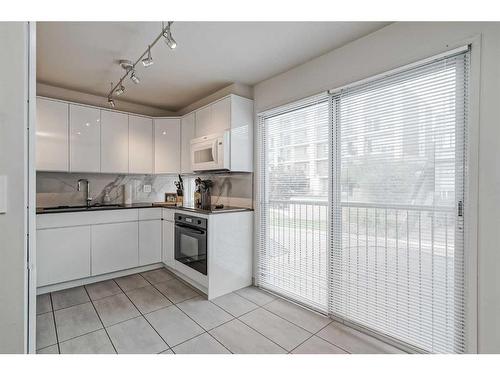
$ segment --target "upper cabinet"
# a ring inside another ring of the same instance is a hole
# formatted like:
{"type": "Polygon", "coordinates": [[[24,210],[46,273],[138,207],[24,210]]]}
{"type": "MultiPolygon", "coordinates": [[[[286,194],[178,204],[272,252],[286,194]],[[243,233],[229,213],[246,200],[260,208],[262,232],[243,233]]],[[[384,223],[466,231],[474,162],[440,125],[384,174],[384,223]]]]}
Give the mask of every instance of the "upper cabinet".
{"type": "Polygon", "coordinates": [[[100,110],[95,108],[70,104],[69,109],[70,113],[69,128],[70,172],[100,172],[100,110]]]}
{"type": "Polygon", "coordinates": [[[179,173],[180,169],[181,155],[180,142],[181,144],[181,120],[176,118],[154,119],[154,173],[179,173]]]}
{"type": "Polygon", "coordinates": [[[195,138],[224,133],[226,131],[230,131],[229,140],[230,145],[229,150],[230,159],[228,164],[230,171],[253,172],[253,101],[249,99],[235,95],[230,95],[195,111],[195,138]]]}
{"type": "Polygon", "coordinates": [[[252,172],[253,168],[253,101],[236,95],[232,94],[185,115],[181,118],[151,118],[50,99],[37,97],[37,171],[53,171],[125,174],[129,173],[140,174],[192,173],[191,152],[191,141],[195,138],[213,135],[224,136],[228,143],[223,152],[228,154],[227,164],[229,171],[252,172]]]}
{"type": "Polygon", "coordinates": [[[62,102],[40,98],[37,98],[37,128],[36,133],[37,137],[36,152],[36,166],[37,170],[48,171],[69,171],[69,143],[68,139],[69,125],[69,105],[62,102]]]}
{"type": "Polygon", "coordinates": [[[180,146],[181,148],[180,152],[181,156],[181,173],[192,173],[191,164],[191,151],[190,149],[191,145],[191,141],[195,136],[195,113],[193,112],[181,118],[181,142],[180,146]]]}
{"type": "Polygon", "coordinates": [[[101,143],[102,147],[101,160],[101,173],[129,173],[129,134],[128,115],[122,113],[103,110],[101,112],[101,143]]]}
{"type": "Polygon", "coordinates": [[[146,174],[153,174],[153,156],[154,152],[153,145],[153,120],[149,118],[129,115],[129,173],[146,174]]]}

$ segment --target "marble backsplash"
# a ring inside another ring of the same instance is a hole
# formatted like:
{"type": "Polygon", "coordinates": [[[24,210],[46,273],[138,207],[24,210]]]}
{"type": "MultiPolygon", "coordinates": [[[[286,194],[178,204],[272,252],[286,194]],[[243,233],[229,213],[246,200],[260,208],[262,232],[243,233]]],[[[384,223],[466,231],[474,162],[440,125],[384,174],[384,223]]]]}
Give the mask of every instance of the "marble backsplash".
{"type": "MultiPolygon", "coordinates": [[[[123,186],[128,184],[132,185],[132,203],[157,202],[164,202],[164,193],[168,192],[175,193],[174,181],[178,180],[178,175],[130,175],[75,173],[43,172],[37,172],[37,207],[72,206],[85,204],[85,187],[78,193],[77,185],[78,179],[85,178],[90,182],[90,195],[93,203],[104,203],[104,197],[107,190],[109,198],[109,203],[124,203],[123,186]],[[144,185],[151,185],[151,192],[145,192],[144,185]]],[[[212,203],[251,208],[253,204],[253,173],[216,173],[212,174],[192,175],[183,175],[185,190],[185,205],[193,205],[194,181],[197,176],[203,179],[211,179],[214,183],[212,190],[212,203]]]]}

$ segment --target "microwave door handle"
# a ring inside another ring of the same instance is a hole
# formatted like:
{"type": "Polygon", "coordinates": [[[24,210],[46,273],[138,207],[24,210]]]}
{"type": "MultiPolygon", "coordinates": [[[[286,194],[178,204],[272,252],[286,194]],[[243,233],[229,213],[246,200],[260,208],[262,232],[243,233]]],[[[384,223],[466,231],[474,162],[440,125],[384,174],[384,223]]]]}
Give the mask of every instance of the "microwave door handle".
{"type": "Polygon", "coordinates": [[[215,162],[219,161],[218,160],[217,153],[218,149],[217,151],[218,140],[217,139],[213,142],[212,149],[212,157],[215,162]]]}

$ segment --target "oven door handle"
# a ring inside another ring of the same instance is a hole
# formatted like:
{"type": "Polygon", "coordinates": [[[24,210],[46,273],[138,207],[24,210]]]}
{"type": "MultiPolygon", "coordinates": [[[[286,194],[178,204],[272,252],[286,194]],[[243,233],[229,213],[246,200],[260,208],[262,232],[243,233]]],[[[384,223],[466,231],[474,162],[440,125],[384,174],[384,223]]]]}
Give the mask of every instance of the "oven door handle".
{"type": "Polygon", "coordinates": [[[178,227],[184,228],[196,233],[201,234],[205,234],[205,231],[193,228],[193,227],[187,225],[179,224],[176,223],[175,225],[178,227]]]}

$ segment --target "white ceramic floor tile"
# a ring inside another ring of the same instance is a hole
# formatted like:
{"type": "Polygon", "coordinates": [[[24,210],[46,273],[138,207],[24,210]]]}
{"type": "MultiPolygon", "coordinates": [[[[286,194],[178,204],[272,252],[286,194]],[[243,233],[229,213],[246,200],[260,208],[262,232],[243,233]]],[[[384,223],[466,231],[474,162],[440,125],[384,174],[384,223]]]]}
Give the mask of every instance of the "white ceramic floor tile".
{"type": "Polygon", "coordinates": [[[46,293],[48,294],[38,295],[36,299],[36,313],[39,314],[50,312],[52,311],[52,306],[50,298],[50,294],[46,293]]]}
{"type": "Polygon", "coordinates": [[[83,286],[81,286],[54,292],[52,294],[52,298],[53,306],[54,310],[62,309],[84,303],[89,301],[89,298],[83,286]]]}
{"type": "Polygon", "coordinates": [[[253,286],[250,286],[236,291],[234,292],[243,297],[260,306],[264,305],[271,302],[276,299],[276,297],[257,288],[253,286]]]}
{"type": "Polygon", "coordinates": [[[185,342],[173,348],[176,354],[231,354],[227,349],[211,336],[207,333],[204,333],[185,342]]]}
{"type": "Polygon", "coordinates": [[[148,281],[145,279],[139,274],[135,274],[127,276],[126,276],[114,279],[115,281],[120,287],[124,292],[135,289],[144,287],[150,285],[148,281]]]}
{"type": "Polygon", "coordinates": [[[167,281],[156,284],[155,283],[155,287],[161,292],[168,297],[168,299],[174,303],[179,303],[188,299],[195,297],[199,295],[196,291],[177,279],[172,279],[167,281]]]}
{"type": "Polygon", "coordinates": [[[220,342],[233,353],[242,354],[257,354],[286,353],[286,351],[262,335],[240,321],[235,319],[210,331],[210,334],[216,338],[220,342]]]}
{"type": "Polygon", "coordinates": [[[217,305],[234,316],[238,317],[259,307],[255,304],[247,299],[244,298],[235,293],[230,293],[211,300],[211,302],[217,305]]]}
{"type": "Polygon", "coordinates": [[[356,354],[360,354],[403,353],[405,353],[400,350],[379,340],[374,338],[354,329],[337,322],[333,322],[317,333],[318,336],[350,353],[356,354]]]}
{"type": "Polygon", "coordinates": [[[91,284],[85,286],[89,295],[92,300],[96,300],[118,294],[122,292],[121,290],[114,280],[107,280],[105,281],[99,282],[91,284]]]}
{"type": "Polygon", "coordinates": [[[218,326],[234,318],[219,307],[212,303],[202,297],[198,297],[183,302],[177,305],[183,311],[206,330],[209,330],[218,326]]]}
{"type": "Polygon", "coordinates": [[[180,309],[175,306],[171,306],[158,310],[144,316],[168,344],[171,347],[190,339],[204,332],[204,330],[184,313],[180,309]]]}
{"type": "Polygon", "coordinates": [[[37,354],[59,354],[59,352],[58,345],[56,344],[51,346],[50,346],[36,351],[37,354]]]}
{"type": "Polygon", "coordinates": [[[155,284],[169,280],[173,279],[174,275],[169,272],[164,268],[160,268],[158,269],[149,271],[142,273],[142,276],[147,279],[150,283],[155,284]]]}
{"type": "Polygon", "coordinates": [[[152,285],[146,287],[129,291],[126,293],[135,306],[139,309],[142,314],[146,314],[155,310],[172,305],[172,303],[152,285]]]}
{"type": "Polygon", "coordinates": [[[311,333],[289,322],[262,308],[259,308],[240,317],[239,319],[288,351],[292,350],[311,336],[311,333]]]}
{"type": "Polygon", "coordinates": [[[116,353],[104,329],[86,334],[64,342],[60,343],[61,354],[114,354],[116,353]]]}
{"type": "Polygon", "coordinates": [[[130,301],[124,293],[108,297],[94,301],[95,307],[105,327],[133,318],[140,315],[140,313],[134,305],[130,301]]]}
{"type": "Polygon", "coordinates": [[[303,328],[312,333],[316,333],[331,322],[331,319],[301,307],[295,304],[286,301],[282,299],[276,299],[276,300],[264,306],[264,308],[285,319],[303,328]]]}
{"type": "Polygon", "coordinates": [[[307,340],[292,351],[292,354],[348,354],[347,352],[332,344],[316,336],[312,336],[311,338],[307,340]]]}
{"type": "Polygon", "coordinates": [[[58,334],[58,338],[60,342],[103,328],[91,302],[86,303],[55,311],[56,328],[58,334]]]}
{"type": "Polygon", "coordinates": [[[44,314],[37,315],[36,320],[36,349],[44,348],[57,343],[55,327],[54,320],[52,311],[44,314]]]}
{"type": "Polygon", "coordinates": [[[161,338],[142,316],[115,325],[107,328],[110,337],[116,349],[119,354],[153,354],[163,352],[169,348],[161,338]]]}

